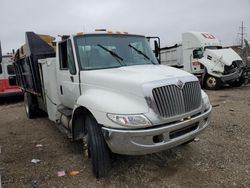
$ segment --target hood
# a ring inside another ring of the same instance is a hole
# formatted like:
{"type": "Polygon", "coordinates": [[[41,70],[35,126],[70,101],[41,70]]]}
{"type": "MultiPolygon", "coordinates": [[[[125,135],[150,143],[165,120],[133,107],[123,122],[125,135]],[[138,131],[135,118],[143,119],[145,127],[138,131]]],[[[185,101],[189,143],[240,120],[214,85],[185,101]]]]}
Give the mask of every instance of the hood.
{"type": "Polygon", "coordinates": [[[226,49],[217,49],[213,50],[211,49],[206,49],[204,54],[204,58],[206,58],[210,60],[208,57],[209,56],[213,57],[210,59],[215,62],[220,62],[224,64],[225,65],[229,66],[231,65],[233,61],[237,61],[238,60],[242,61],[241,57],[232,49],[230,48],[226,49]]]}
{"type": "Polygon", "coordinates": [[[198,80],[195,76],[182,70],[171,67],[164,65],[138,65],[134,66],[126,66],[118,68],[95,70],[81,72],[81,79],[84,80],[84,83],[90,86],[92,86],[112,89],[133,94],[139,96],[143,96],[143,90],[142,85],[150,82],[162,80],[164,83],[164,80],[169,81],[170,79],[176,81],[176,83],[183,78],[189,77],[193,80],[198,80]]]}

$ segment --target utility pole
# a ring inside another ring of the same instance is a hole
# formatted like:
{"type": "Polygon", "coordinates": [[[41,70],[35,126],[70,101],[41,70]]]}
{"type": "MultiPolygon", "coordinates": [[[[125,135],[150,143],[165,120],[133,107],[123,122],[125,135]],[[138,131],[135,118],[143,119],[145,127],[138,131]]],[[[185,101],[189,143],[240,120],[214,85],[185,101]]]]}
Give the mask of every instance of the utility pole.
{"type": "Polygon", "coordinates": [[[246,36],[246,33],[244,31],[246,27],[244,27],[244,24],[242,20],[242,23],[240,27],[239,26],[240,32],[241,33],[237,33],[240,35],[240,44],[243,49],[244,41],[244,36],[246,36]]]}

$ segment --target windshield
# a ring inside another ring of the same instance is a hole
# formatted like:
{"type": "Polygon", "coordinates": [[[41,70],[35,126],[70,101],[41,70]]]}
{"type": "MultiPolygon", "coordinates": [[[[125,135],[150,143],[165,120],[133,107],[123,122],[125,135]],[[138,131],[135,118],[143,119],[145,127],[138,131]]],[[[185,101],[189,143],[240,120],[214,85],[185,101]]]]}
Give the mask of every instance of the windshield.
{"type": "Polygon", "coordinates": [[[124,66],[140,65],[151,64],[158,64],[158,63],[150,47],[148,42],[145,37],[141,36],[125,35],[86,35],[84,36],[76,36],[75,39],[76,48],[76,52],[80,66],[82,70],[97,69],[112,68],[124,66]]]}

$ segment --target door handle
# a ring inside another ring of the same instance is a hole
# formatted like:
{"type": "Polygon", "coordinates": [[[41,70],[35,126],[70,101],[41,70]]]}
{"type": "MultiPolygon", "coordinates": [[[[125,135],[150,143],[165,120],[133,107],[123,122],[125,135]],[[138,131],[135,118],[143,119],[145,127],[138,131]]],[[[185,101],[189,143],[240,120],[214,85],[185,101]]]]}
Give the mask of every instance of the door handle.
{"type": "Polygon", "coordinates": [[[63,92],[62,85],[60,85],[60,92],[62,96],[63,94],[63,92]]]}
{"type": "Polygon", "coordinates": [[[74,82],[74,77],[72,76],[70,76],[71,81],[74,82]]]}

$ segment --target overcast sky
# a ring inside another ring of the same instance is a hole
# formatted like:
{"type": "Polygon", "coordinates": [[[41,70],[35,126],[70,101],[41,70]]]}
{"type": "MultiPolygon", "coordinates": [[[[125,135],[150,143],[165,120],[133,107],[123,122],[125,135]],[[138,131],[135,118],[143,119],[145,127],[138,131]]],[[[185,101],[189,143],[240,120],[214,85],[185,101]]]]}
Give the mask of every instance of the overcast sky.
{"type": "Polygon", "coordinates": [[[90,32],[97,28],[106,28],[107,30],[122,31],[150,36],[159,36],[162,42],[162,46],[175,44],[180,42],[181,38],[181,33],[187,31],[206,31],[210,32],[220,39],[223,45],[230,45],[236,42],[241,21],[245,22],[247,37],[250,38],[250,0],[88,0],[0,0],[0,39],[2,43],[2,48],[4,53],[9,52],[13,49],[17,49],[24,41],[25,31],[34,31],[41,34],[48,34],[56,36],[63,34],[74,34],[81,31],[90,32]]]}

